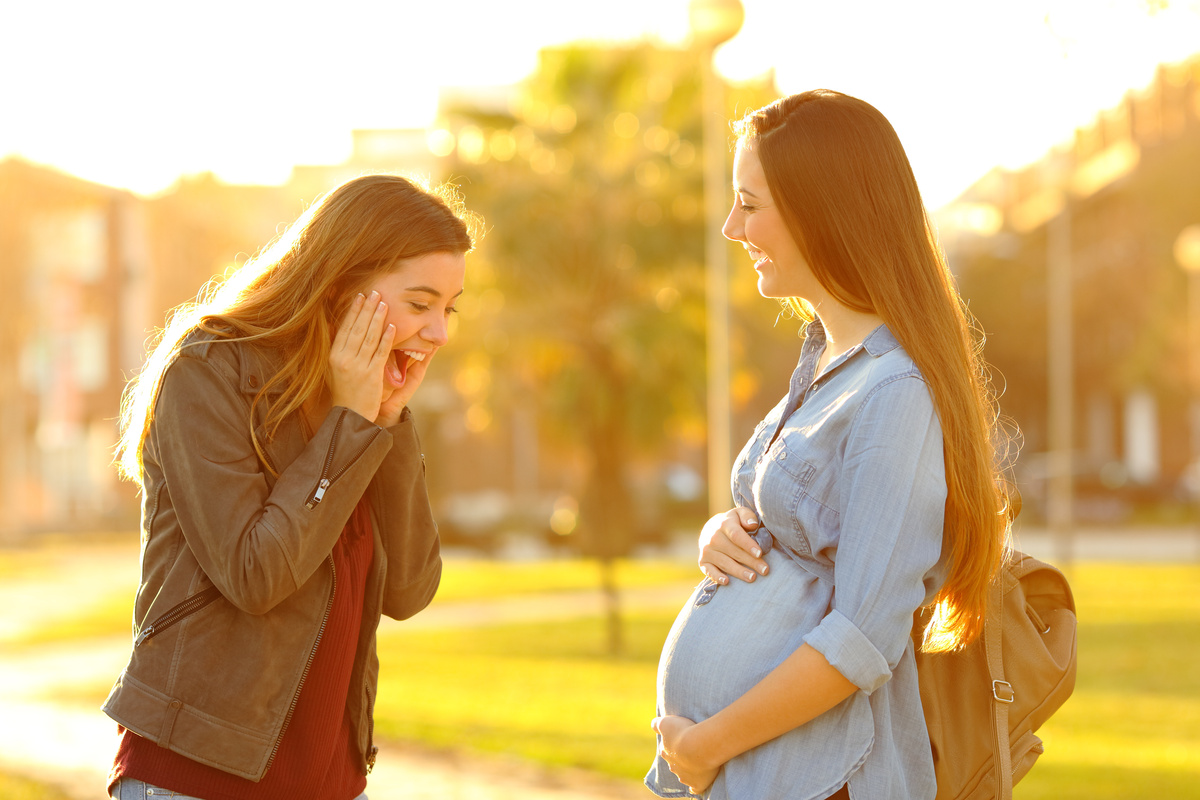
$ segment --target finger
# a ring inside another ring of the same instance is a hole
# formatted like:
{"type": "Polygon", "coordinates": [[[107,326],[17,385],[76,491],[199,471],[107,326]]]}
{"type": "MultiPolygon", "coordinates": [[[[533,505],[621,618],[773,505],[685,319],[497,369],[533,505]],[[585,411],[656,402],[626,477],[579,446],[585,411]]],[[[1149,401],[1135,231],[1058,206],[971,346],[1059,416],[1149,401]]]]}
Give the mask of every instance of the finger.
{"type": "Polygon", "coordinates": [[[741,551],[751,557],[757,559],[762,556],[762,550],[758,542],[752,535],[745,531],[740,529],[731,531],[724,531],[729,545],[730,552],[736,556],[734,549],[741,551]]]}
{"type": "Polygon", "coordinates": [[[334,352],[342,356],[344,360],[354,358],[359,350],[366,325],[366,321],[369,317],[365,309],[366,299],[349,312],[346,323],[335,339],[334,352]]]}
{"type": "Polygon", "coordinates": [[[736,514],[741,521],[744,529],[750,531],[756,530],[760,526],[760,522],[756,513],[750,508],[740,507],[734,510],[736,514]]]}
{"type": "Polygon", "coordinates": [[[377,313],[381,300],[378,292],[372,291],[359,308],[348,335],[346,345],[349,351],[356,354],[361,350],[369,328],[377,313]]]}
{"type": "Polygon", "coordinates": [[[380,336],[376,347],[372,357],[372,367],[382,367],[383,362],[390,357],[396,330],[394,325],[389,323],[380,336]]]}
{"type": "Polygon", "coordinates": [[[733,522],[734,528],[722,527],[719,536],[714,536],[705,551],[714,550],[725,554],[741,565],[747,566],[760,574],[767,574],[767,565],[763,557],[762,549],[754,537],[736,525],[741,523],[733,522]]]}
{"type": "Polygon", "coordinates": [[[343,349],[350,334],[353,324],[357,317],[366,299],[361,292],[356,294],[346,312],[343,316],[335,334],[333,349],[338,350],[343,349]]]}
{"type": "Polygon", "coordinates": [[[726,574],[710,562],[704,561],[700,561],[699,567],[703,574],[711,580],[723,586],[728,584],[729,579],[726,574]]]}
{"type": "MultiPolygon", "coordinates": [[[[733,577],[751,584],[761,572],[752,565],[748,564],[743,564],[726,554],[716,550],[706,553],[702,565],[703,570],[706,564],[710,569],[715,569],[719,575],[733,577]]],[[[717,577],[710,575],[715,580],[725,586],[727,582],[720,581],[717,577]]]]}
{"type": "Polygon", "coordinates": [[[388,309],[387,304],[380,300],[374,308],[367,321],[367,326],[362,338],[359,343],[359,353],[363,358],[374,359],[378,347],[383,334],[388,309]]]}

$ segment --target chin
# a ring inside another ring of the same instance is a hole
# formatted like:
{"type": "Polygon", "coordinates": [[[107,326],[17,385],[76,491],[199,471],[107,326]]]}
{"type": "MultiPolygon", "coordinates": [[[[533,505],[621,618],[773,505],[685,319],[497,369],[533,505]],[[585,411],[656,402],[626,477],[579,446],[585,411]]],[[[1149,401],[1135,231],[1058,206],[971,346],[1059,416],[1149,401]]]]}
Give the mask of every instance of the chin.
{"type": "Polygon", "coordinates": [[[785,293],[780,293],[778,289],[773,286],[771,281],[765,278],[761,278],[758,282],[758,290],[761,296],[765,298],[777,299],[792,296],[785,293]]]}

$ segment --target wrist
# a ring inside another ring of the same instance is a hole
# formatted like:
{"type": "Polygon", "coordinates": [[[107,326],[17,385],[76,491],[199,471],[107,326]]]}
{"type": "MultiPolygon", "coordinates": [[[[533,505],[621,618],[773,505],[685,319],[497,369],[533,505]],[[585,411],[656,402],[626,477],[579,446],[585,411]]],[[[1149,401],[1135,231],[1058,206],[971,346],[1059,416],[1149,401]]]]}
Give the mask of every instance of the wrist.
{"type": "Polygon", "coordinates": [[[680,749],[688,752],[698,766],[704,769],[718,769],[737,753],[725,754],[723,746],[724,738],[721,734],[719,722],[715,722],[712,717],[689,727],[684,733],[684,741],[680,749]]]}

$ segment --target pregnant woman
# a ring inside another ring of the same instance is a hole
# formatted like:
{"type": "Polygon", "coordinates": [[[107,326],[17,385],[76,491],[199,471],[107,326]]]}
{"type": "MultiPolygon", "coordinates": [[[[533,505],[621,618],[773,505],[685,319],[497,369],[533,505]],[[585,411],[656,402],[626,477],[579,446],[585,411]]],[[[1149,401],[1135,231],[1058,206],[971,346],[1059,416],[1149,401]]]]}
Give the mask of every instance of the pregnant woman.
{"type": "Polygon", "coordinates": [[[801,355],[784,399],[760,422],[732,469],[733,509],[708,521],[701,535],[701,565],[707,576],[680,612],[663,649],[658,675],[658,756],[645,781],[661,797],[815,800],[925,800],[935,795],[934,771],[922,711],[910,632],[915,610],[933,603],[935,619],[922,646],[930,650],[954,648],[979,636],[987,588],[1003,557],[1009,518],[1007,493],[994,464],[994,408],[967,313],[933,237],[908,159],[891,125],[873,106],[850,96],[819,89],[784,98],[741,119],[734,168],[735,200],[723,233],[744,246],[754,263],[760,294],[781,299],[807,323],[801,355]]]}

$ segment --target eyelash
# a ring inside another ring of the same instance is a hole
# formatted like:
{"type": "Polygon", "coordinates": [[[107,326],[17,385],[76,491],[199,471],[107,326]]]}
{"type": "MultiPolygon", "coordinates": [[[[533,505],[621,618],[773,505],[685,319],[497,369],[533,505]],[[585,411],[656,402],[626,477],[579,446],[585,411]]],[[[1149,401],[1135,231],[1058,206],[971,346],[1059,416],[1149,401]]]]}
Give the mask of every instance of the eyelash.
{"type": "MultiPolygon", "coordinates": [[[[419,313],[424,313],[430,311],[430,306],[428,305],[410,301],[409,306],[419,313]]],[[[458,313],[458,309],[454,307],[447,307],[445,311],[447,315],[458,313]]]]}

